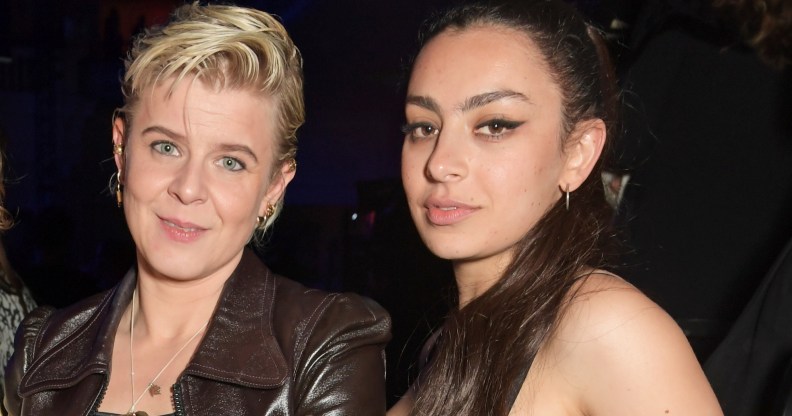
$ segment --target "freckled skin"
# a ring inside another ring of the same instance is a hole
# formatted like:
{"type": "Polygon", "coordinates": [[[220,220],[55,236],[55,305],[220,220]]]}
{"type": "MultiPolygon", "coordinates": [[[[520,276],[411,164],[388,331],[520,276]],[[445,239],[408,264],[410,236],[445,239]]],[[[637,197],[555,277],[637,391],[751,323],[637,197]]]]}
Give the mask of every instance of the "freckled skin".
{"type": "MultiPolygon", "coordinates": [[[[591,172],[605,141],[605,126],[603,120],[588,120],[575,127],[574,143],[567,157],[559,145],[562,106],[560,95],[533,43],[521,33],[503,27],[475,26],[467,29],[441,33],[424,46],[414,65],[405,112],[409,128],[402,152],[402,177],[412,217],[426,245],[434,253],[453,262],[461,306],[493,286],[511,260],[514,246],[562,196],[561,188],[573,191],[591,172]],[[465,104],[493,92],[500,98],[472,107],[465,104]],[[450,218],[456,210],[463,212],[459,221],[437,221],[432,218],[450,218]],[[508,129],[493,129],[493,125],[504,126],[503,120],[510,121],[508,129]]],[[[642,293],[615,275],[590,269],[591,274],[576,283],[551,338],[541,346],[509,415],[624,416],[671,413],[722,416],[718,403],[682,331],[670,317],[642,293]]],[[[412,399],[409,392],[390,412],[392,416],[409,414],[412,399]]]]}
{"type": "Polygon", "coordinates": [[[566,160],[560,149],[561,97],[557,87],[545,69],[545,64],[532,42],[519,32],[500,28],[479,28],[458,33],[439,35],[426,45],[417,58],[410,81],[408,95],[432,98],[438,105],[438,112],[409,103],[405,106],[407,123],[426,122],[438,128],[440,132],[435,138],[420,140],[404,139],[402,176],[412,216],[423,239],[431,251],[440,257],[453,260],[459,279],[461,267],[479,271],[480,278],[491,282],[494,275],[510,259],[513,247],[535,224],[549,206],[560,198],[559,184],[566,160]],[[433,196],[462,201],[476,208],[476,213],[451,226],[437,226],[427,220],[426,201],[433,196]],[[518,92],[528,99],[500,99],[469,111],[459,111],[459,107],[472,96],[502,90],[518,92]],[[478,126],[496,117],[524,123],[498,137],[485,137],[478,126]]]}

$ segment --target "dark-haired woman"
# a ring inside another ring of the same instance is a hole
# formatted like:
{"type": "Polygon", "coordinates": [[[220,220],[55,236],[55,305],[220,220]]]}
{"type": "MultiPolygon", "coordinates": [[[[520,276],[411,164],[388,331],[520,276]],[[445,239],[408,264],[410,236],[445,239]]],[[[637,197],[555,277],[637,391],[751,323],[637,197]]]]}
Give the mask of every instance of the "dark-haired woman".
{"type": "Polygon", "coordinates": [[[513,3],[458,6],[425,25],[422,47],[414,63],[407,92],[402,176],[411,213],[424,242],[438,256],[452,261],[458,290],[458,304],[429,343],[420,376],[390,414],[441,415],[718,415],[723,414],[683,333],[663,310],[621,278],[605,271],[602,245],[610,215],[599,174],[600,156],[614,132],[617,94],[605,47],[597,35],[571,7],[560,1],[522,1],[513,3]]]}

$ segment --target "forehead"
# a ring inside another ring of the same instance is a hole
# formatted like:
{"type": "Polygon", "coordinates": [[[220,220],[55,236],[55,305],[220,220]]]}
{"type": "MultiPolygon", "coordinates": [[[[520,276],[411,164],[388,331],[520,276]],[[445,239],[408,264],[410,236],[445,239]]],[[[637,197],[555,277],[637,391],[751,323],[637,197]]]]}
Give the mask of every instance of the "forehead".
{"type": "Polygon", "coordinates": [[[482,89],[487,90],[512,90],[524,93],[529,92],[531,97],[539,93],[557,93],[557,86],[551,75],[543,55],[533,41],[524,33],[512,28],[488,25],[480,25],[460,30],[450,29],[442,32],[425,45],[416,59],[410,81],[410,94],[422,95],[430,91],[445,92],[449,95],[467,96],[480,93],[482,89]]]}
{"type": "Polygon", "coordinates": [[[272,98],[259,92],[245,89],[219,88],[207,84],[196,78],[189,78],[176,83],[162,82],[145,88],[132,109],[132,131],[140,131],[156,124],[187,137],[196,135],[221,139],[236,140],[247,139],[268,142],[274,140],[277,129],[277,106],[272,98]]]}
{"type": "Polygon", "coordinates": [[[210,79],[194,74],[189,74],[181,78],[174,76],[166,79],[162,79],[142,87],[134,100],[134,104],[137,105],[148,100],[148,105],[153,105],[155,100],[161,102],[156,104],[172,105],[172,103],[191,99],[196,96],[202,97],[211,96],[221,97],[231,95],[244,96],[248,98],[260,100],[259,105],[268,106],[273,99],[267,94],[258,90],[252,86],[229,86],[218,80],[210,79]]]}

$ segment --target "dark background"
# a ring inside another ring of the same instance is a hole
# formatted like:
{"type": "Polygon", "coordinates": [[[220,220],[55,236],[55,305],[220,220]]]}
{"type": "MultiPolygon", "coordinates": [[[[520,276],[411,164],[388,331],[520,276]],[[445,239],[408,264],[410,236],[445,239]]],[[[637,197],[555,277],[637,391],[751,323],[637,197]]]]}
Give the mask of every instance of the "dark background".
{"type": "MultiPolygon", "coordinates": [[[[631,24],[629,33],[613,29],[609,34],[625,93],[625,129],[615,168],[634,177],[617,223],[624,230],[625,252],[614,267],[669,311],[683,327],[702,361],[724,335],[792,232],[792,154],[790,72],[770,71],[728,31],[699,14],[700,2],[667,0],[628,1],[590,0],[576,2],[606,29],[614,17],[631,24]]],[[[404,83],[420,20],[452,0],[403,0],[396,2],[368,0],[254,0],[235,2],[278,14],[303,53],[307,122],[299,132],[298,173],[287,192],[285,209],[260,254],[275,271],[311,286],[364,293],[381,303],[393,316],[394,338],[388,347],[389,400],[396,398],[415,374],[412,364],[423,341],[448,307],[452,278],[449,265],[431,256],[420,241],[407,212],[399,176],[404,83]]],[[[134,262],[134,248],[107,182],[114,171],[110,132],[112,111],[121,105],[119,80],[130,37],[144,26],[165,22],[178,0],[0,0],[0,140],[6,144],[6,204],[17,224],[2,237],[12,263],[41,304],[63,306],[113,285],[134,262]]]]}

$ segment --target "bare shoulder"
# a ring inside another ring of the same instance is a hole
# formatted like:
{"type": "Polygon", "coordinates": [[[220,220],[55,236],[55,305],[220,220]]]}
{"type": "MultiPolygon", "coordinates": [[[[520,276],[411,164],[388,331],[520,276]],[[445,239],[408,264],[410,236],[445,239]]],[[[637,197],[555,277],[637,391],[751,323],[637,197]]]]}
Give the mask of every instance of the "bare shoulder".
{"type": "Polygon", "coordinates": [[[571,291],[557,335],[563,339],[579,342],[599,339],[603,342],[613,341],[617,338],[632,334],[636,331],[643,331],[664,336],[681,334],[679,328],[667,313],[635,287],[618,276],[602,272],[594,272],[577,283],[571,291]]]}
{"type": "Polygon", "coordinates": [[[405,416],[409,415],[412,409],[414,402],[413,394],[411,389],[408,389],[404,396],[402,396],[398,402],[392,407],[387,411],[386,416],[405,416]]]}
{"type": "Polygon", "coordinates": [[[669,414],[721,415],[717,401],[682,331],[668,314],[632,285],[615,275],[598,271],[583,279],[574,287],[567,306],[552,340],[543,354],[543,360],[556,362],[553,366],[564,373],[586,414],[600,415],[669,414]]]}

